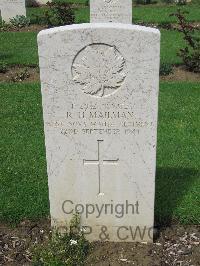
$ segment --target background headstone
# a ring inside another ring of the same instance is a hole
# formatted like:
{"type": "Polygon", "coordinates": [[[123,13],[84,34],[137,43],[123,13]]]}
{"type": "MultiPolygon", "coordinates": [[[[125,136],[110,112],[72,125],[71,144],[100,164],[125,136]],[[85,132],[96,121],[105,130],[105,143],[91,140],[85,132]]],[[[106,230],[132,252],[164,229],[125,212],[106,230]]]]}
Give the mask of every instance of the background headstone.
{"type": "Polygon", "coordinates": [[[17,16],[18,15],[22,15],[26,16],[26,13],[25,0],[1,0],[1,14],[2,20],[3,20],[8,23],[9,23],[12,18],[17,16]]]}
{"type": "Polygon", "coordinates": [[[183,4],[190,3],[192,1],[190,0],[175,0],[173,1],[177,4],[183,4]]]}
{"type": "Polygon", "coordinates": [[[95,23],[99,23],[104,22],[108,23],[109,22],[116,22],[123,23],[132,24],[132,0],[91,0],[90,3],[90,22],[95,23]]]}
{"type": "Polygon", "coordinates": [[[27,7],[32,6],[37,6],[46,5],[48,1],[49,2],[52,2],[52,0],[26,0],[26,5],[27,7]]]}

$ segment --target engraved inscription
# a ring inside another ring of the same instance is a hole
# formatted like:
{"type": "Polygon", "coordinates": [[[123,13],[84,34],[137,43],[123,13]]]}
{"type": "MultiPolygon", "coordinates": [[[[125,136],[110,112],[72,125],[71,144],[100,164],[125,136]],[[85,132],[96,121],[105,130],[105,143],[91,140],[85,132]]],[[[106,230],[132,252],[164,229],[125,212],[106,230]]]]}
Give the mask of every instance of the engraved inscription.
{"type": "Polygon", "coordinates": [[[90,18],[92,23],[100,23],[98,22],[107,23],[111,22],[122,23],[132,23],[132,0],[90,0],[90,18]]]}
{"type": "Polygon", "coordinates": [[[126,76],[124,71],[125,65],[125,60],[118,50],[114,47],[106,44],[93,44],[88,46],[79,52],[74,61],[72,66],[72,70],[73,80],[81,85],[83,92],[92,96],[101,97],[108,96],[112,94],[118,90],[121,86],[126,76]]]}
{"type": "Polygon", "coordinates": [[[99,186],[98,195],[102,196],[103,195],[105,194],[101,192],[101,166],[108,164],[111,164],[116,165],[118,163],[119,159],[113,160],[103,160],[100,153],[100,143],[104,142],[102,141],[104,140],[97,140],[98,144],[98,159],[96,160],[85,160],[84,158],[83,163],[85,165],[97,165],[98,167],[98,174],[99,186]]]}

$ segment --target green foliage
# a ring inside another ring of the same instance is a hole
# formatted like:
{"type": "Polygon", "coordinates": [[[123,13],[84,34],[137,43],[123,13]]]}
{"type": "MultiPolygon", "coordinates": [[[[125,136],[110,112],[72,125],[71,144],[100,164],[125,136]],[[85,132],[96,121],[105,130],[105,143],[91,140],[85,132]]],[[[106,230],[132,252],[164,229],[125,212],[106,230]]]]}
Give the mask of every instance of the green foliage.
{"type": "Polygon", "coordinates": [[[18,28],[22,28],[30,25],[30,19],[28,17],[21,15],[17,15],[17,16],[11,19],[10,18],[10,22],[14,27],[18,28]]]}
{"type": "Polygon", "coordinates": [[[176,1],[177,5],[186,5],[187,3],[187,1],[185,0],[178,0],[176,1]]]}
{"type": "Polygon", "coordinates": [[[158,24],[158,28],[167,29],[167,30],[171,30],[173,26],[171,23],[167,22],[162,22],[158,24]]]}
{"type": "Polygon", "coordinates": [[[3,20],[1,21],[0,22],[0,31],[8,31],[11,27],[11,25],[7,23],[3,20]]]}
{"type": "Polygon", "coordinates": [[[183,37],[186,42],[186,46],[185,48],[181,48],[178,54],[182,59],[185,65],[188,69],[189,70],[195,72],[200,72],[200,37],[199,30],[198,30],[186,20],[185,15],[188,12],[184,12],[179,9],[175,13],[171,14],[171,15],[176,17],[178,21],[178,25],[177,30],[182,33],[184,37],[183,37]]]}
{"type": "Polygon", "coordinates": [[[144,5],[149,4],[156,3],[156,1],[154,0],[155,1],[151,0],[135,0],[135,3],[138,4],[144,5]]]}
{"type": "Polygon", "coordinates": [[[179,54],[183,60],[183,61],[188,69],[189,70],[193,72],[200,73],[200,45],[198,49],[194,49],[193,51],[187,47],[184,47],[186,48],[180,50],[179,54]]]}
{"type": "Polygon", "coordinates": [[[86,0],[85,2],[85,6],[88,7],[90,6],[90,2],[89,1],[91,0],[86,0]]]}
{"type": "Polygon", "coordinates": [[[163,63],[160,65],[160,75],[165,76],[169,75],[169,74],[173,73],[173,68],[171,64],[163,63]]]}
{"type": "Polygon", "coordinates": [[[163,0],[161,1],[167,4],[170,4],[175,2],[175,0],[163,0]]]}
{"type": "Polygon", "coordinates": [[[85,239],[84,235],[81,231],[77,222],[77,218],[75,217],[73,224],[69,226],[69,230],[67,230],[61,234],[58,231],[54,232],[50,240],[46,243],[42,245],[36,247],[33,252],[33,265],[48,266],[50,265],[55,266],[84,265],[84,261],[88,253],[89,247],[89,242],[85,239]]]}
{"type": "Polygon", "coordinates": [[[6,63],[4,61],[0,61],[0,73],[6,73],[8,71],[8,67],[6,63]]]}
{"type": "Polygon", "coordinates": [[[171,4],[176,3],[178,5],[186,5],[187,3],[187,1],[185,0],[163,0],[161,1],[167,4],[171,4]]]}
{"type": "Polygon", "coordinates": [[[57,26],[61,26],[73,24],[75,21],[75,15],[70,3],[56,2],[48,2],[47,4],[48,8],[45,12],[44,20],[46,25],[47,24],[50,27],[57,26]]]}

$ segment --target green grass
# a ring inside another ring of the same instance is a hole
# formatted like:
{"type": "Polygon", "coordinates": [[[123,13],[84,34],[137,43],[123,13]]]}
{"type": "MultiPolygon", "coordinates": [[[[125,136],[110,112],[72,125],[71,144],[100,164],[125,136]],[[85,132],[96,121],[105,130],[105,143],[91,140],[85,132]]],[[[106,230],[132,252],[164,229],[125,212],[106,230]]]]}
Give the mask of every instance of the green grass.
{"type": "MultiPolygon", "coordinates": [[[[1,166],[0,171],[0,221],[16,222],[26,218],[36,219],[40,217],[46,217],[49,213],[47,180],[43,129],[41,99],[39,84],[1,84],[0,90],[1,118],[0,159],[1,166]]],[[[199,223],[200,203],[200,174],[199,176],[200,163],[199,159],[200,155],[199,149],[200,145],[199,137],[200,133],[199,112],[200,114],[200,86],[196,83],[161,83],[160,97],[158,141],[157,167],[156,190],[156,216],[157,220],[164,222],[176,219],[180,222],[185,223],[199,223]]]]}
{"type": "MultiPolygon", "coordinates": [[[[133,7],[133,22],[136,23],[140,22],[153,23],[165,23],[167,22],[172,23],[176,22],[176,18],[174,17],[168,16],[172,13],[173,13],[179,8],[190,13],[186,16],[189,21],[200,21],[200,17],[199,12],[200,5],[198,4],[189,4],[185,6],[169,5],[156,5],[158,6],[152,5],[142,5],[133,7]]],[[[89,8],[87,7],[83,7],[81,8],[77,8],[75,13],[76,15],[76,23],[88,23],[89,21],[89,8]]],[[[34,16],[36,15],[40,15],[41,16],[44,12],[45,8],[28,8],[27,10],[27,14],[31,19],[31,23],[36,23],[34,16]]]]}
{"type": "MultiPolygon", "coordinates": [[[[38,33],[28,32],[1,32],[0,35],[1,50],[0,53],[0,60],[2,60],[9,65],[13,65],[17,64],[24,65],[38,65],[37,43],[36,38],[38,33]]],[[[184,42],[180,33],[175,31],[162,30],[161,32],[162,36],[161,41],[161,63],[180,64],[181,60],[177,55],[178,50],[182,47],[184,47],[184,42]]]]}
{"type": "Polygon", "coordinates": [[[38,63],[37,47],[37,43],[36,38],[37,34],[32,32],[0,32],[0,47],[1,45],[0,54],[0,60],[1,60],[10,65],[20,64],[21,65],[37,65],[38,63]]]}
{"type": "Polygon", "coordinates": [[[185,47],[185,42],[183,39],[183,35],[180,33],[176,31],[161,30],[161,63],[175,64],[177,65],[182,63],[182,62],[181,58],[177,55],[177,53],[180,49],[181,48],[185,47]]]}
{"type": "Polygon", "coordinates": [[[173,13],[179,8],[182,10],[189,12],[189,14],[185,17],[190,21],[200,21],[200,17],[199,12],[200,5],[193,5],[179,6],[173,5],[159,6],[148,5],[144,6],[141,6],[133,8],[133,21],[136,22],[143,21],[145,22],[156,23],[168,22],[172,23],[176,22],[176,18],[174,17],[168,16],[172,13],[173,13]]]}
{"type": "Polygon", "coordinates": [[[48,213],[48,194],[44,142],[42,115],[41,100],[39,85],[20,85],[22,84],[5,85],[1,84],[0,89],[0,104],[1,102],[0,117],[1,120],[0,127],[1,136],[0,141],[0,162],[1,166],[0,173],[0,181],[1,185],[0,190],[0,220],[5,220],[14,222],[27,217],[34,218],[46,216],[48,213]]]}
{"type": "Polygon", "coordinates": [[[200,223],[200,148],[199,150],[200,144],[200,122],[199,118],[200,108],[200,99],[199,95],[200,91],[200,84],[190,83],[184,82],[186,83],[161,83],[159,110],[158,144],[157,161],[156,199],[156,216],[159,221],[164,221],[163,217],[169,217],[177,219],[181,222],[192,223],[200,223]]]}
{"type": "Polygon", "coordinates": [[[32,24],[41,24],[38,19],[39,17],[43,17],[47,8],[43,7],[41,8],[31,7],[33,8],[28,8],[26,9],[27,15],[28,18],[29,16],[31,23],[32,24]]]}
{"type": "MultiPolygon", "coordinates": [[[[172,23],[176,22],[176,18],[169,15],[177,10],[178,7],[176,5],[170,6],[157,6],[147,5],[145,6],[137,6],[133,8],[133,23],[143,22],[150,23],[162,23],[167,22],[172,23]]],[[[200,17],[199,12],[200,5],[188,5],[179,7],[181,9],[189,12],[190,13],[186,15],[187,20],[192,22],[193,21],[200,21],[200,17]]],[[[89,8],[85,7],[87,8],[81,8],[77,9],[76,14],[76,23],[85,23],[89,22],[89,8]]]]}
{"type": "MultiPolygon", "coordinates": [[[[13,65],[17,64],[24,65],[38,65],[37,45],[36,38],[37,33],[29,32],[0,32],[0,41],[1,45],[0,56],[0,60],[2,60],[9,65],[13,65]]],[[[169,14],[173,12],[177,9],[177,5],[164,5],[160,6],[146,5],[147,6],[141,5],[143,6],[137,6],[133,8],[133,16],[135,21],[154,22],[162,23],[163,22],[174,22],[175,17],[169,17],[169,14]]],[[[161,43],[161,63],[176,64],[182,64],[181,59],[177,55],[178,50],[185,45],[181,34],[175,31],[160,30],[162,34],[161,43]]],[[[196,20],[200,21],[199,9],[200,5],[198,4],[190,4],[185,6],[181,6],[181,8],[191,12],[188,16],[189,20],[192,21],[196,20]]],[[[76,10],[76,23],[87,22],[89,21],[89,8],[80,8],[76,10]]],[[[27,14],[31,19],[32,23],[37,21],[36,15],[41,16],[44,12],[44,8],[27,8],[27,14]]],[[[78,0],[76,2],[82,3],[86,1],[78,0]]]]}

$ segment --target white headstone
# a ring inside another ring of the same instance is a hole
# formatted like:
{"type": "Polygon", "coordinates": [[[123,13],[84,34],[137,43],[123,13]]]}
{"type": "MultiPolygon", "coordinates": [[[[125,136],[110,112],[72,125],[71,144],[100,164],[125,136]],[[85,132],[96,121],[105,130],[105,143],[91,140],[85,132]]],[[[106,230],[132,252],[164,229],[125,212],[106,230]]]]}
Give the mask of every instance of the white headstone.
{"type": "Polygon", "coordinates": [[[175,3],[179,4],[183,4],[190,3],[192,1],[190,0],[174,0],[175,3]]]}
{"type": "Polygon", "coordinates": [[[90,22],[95,23],[114,22],[132,24],[132,0],[91,0],[90,3],[90,22]]]}
{"type": "Polygon", "coordinates": [[[49,2],[52,2],[52,0],[26,0],[26,6],[37,6],[46,5],[48,1],[49,2]]]}
{"type": "Polygon", "coordinates": [[[9,23],[12,18],[17,16],[18,15],[22,15],[26,16],[26,13],[25,0],[0,0],[1,5],[0,3],[1,14],[2,20],[3,20],[8,23],[9,23]]]}
{"type": "Polygon", "coordinates": [[[154,217],[154,208],[157,126],[159,78],[159,64],[160,32],[156,29],[125,24],[99,23],[67,26],[41,31],[38,37],[43,106],[50,201],[50,209],[52,220],[52,225],[58,227],[68,225],[73,215],[79,211],[81,219],[81,225],[86,228],[88,240],[131,241],[152,241],[154,217]]]}

